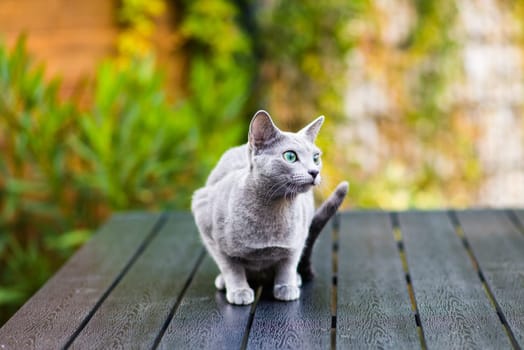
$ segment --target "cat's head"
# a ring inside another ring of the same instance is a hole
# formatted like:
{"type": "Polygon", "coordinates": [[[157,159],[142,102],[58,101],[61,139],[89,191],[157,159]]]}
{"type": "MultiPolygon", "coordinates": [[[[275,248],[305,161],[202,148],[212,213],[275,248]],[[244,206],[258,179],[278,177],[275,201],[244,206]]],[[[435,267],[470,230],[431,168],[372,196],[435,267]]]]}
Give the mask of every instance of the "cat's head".
{"type": "Polygon", "coordinates": [[[268,198],[291,197],[297,194],[308,191],[311,187],[319,184],[321,180],[320,173],[322,164],[321,159],[321,152],[314,142],[325,117],[320,116],[297,133],[285,132],[278,129],[273,122],[270,116],[266,111],[260,110],[254,116],[250,124],[248,142],[250,153],[250,162],[251,170],[257,178],[266,185],[268,198]]]}

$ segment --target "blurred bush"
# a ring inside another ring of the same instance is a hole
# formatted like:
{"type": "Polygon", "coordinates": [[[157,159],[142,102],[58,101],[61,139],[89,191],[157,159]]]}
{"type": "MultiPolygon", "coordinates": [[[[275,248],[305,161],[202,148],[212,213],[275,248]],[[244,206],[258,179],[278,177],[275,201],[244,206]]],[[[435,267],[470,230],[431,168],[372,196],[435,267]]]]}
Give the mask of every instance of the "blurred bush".
{"type": "Polygon", "coordinates": [[[162,206],[183,206],[188,200],[189,190],[183,187],[192,176],[194,165],[192,161],[196,142],[191,137],[192,122],[189,115],[180,107],[176,107],[168,103],[163,90],[162,79],[151,60],[131,61],[122,68],[111,62],[106,62],[101,65],[96,78],[92,105],[75,118],[78,125],[75,133],[71,133],[67,140],[76,161],[75,167],[72,171],[76,189],[85,194],[90,193],[89,201],[91,205],[106,205],[108,211],[131,208],[158,208],[162,206]]]}
{"type": "MultiPolygon", "coordinates": [[[[330,178],[338,179],[348,175],[351,183],[350,205],[362,207],[405,209],[410,207],[427,208],[471,205],[482,173],[476,154],[476,140],[479,135],[474,126],[474,118],[465,115],[459,105],[463,69],[461,45],[456,36],[458,16],[456,0],[427,1],[395,0],[391,1],[362,1],[355,16],[350,19],[348,31],[353,39],[352,46],[347,58],[348,64],[345,94],[345,122],[337,124],[330,133],[338,147],[329,157],[324,173],[330,178]]],[[[333,142],[328,141],[325,148],[329,149],[333,142]]],[[[330,184],[325,193],[335,184],[330,184]]]]}
{"type": "Polygon", "coordinates": [[[155,19],[165,11],[166,7],[163,0],[121,0],[118,15],[118,22],[124,27],[121,31],[119,36],[117,45],[119,53],[125,57],[139,57],[146,56],[151,53],[153,49],[152,40],[151,40],[155,30],[155,19]]]}
{"type": "Polygon", "coordinates": [[[193,176],[193,170],[198,161],[194,156],[197,144],[191,115],[184,112],[184,106],[175,106],[167,102],[163,90],[162,79],[151,60],[133,61],[123,67],[115,62],[107,62],[101,65],[93,85],[92,100],[87,107],[59,101],[57,94],[59,81],[43,82],[43,68],[32,65],[24,47],[24,41],[20,40],[10,54],[4,47],[0,47],[0,146],[2,153],[0,160],[0,261],[2,265],[0,280],[0,303],[3,313],[9,312],[42,284],[70,252],[88,238],[90,231],[114,210],[136,208],[181,207],[187,205],[189,195],[197,180],[193,176]]]}
{"type": "Polygon", "coordinates": [[[256,9],[256,24],[255,41],[260,65],[258,96],[260,102],[279,119],[281,125],[292,130],[297,130],[320,114],[325,114],[329,120],[340,120],[343,116],[343,98],[347,83],[346,75],[342,73],[347,71],[347,55],[355,40],[349,30],[351,21],[361,10],[364,0],[345,1],[341,0],[318,1],[312,0],[305,0],[300,2],[286,1],[276,1],[262,2],[256,9]]]}
{"type": "Polygon", "coordinates": [[[190,54],[190,58],[185,108],[192,117],[197,132],[200,175],[205,178],[220,156],[226,149],[245,140],[251,109],[248,104],[251,95],[255,69],[252,48],[252,41],[239,21],[241,14],[234,1],[222,0],[181,0],[181,10],[184,15],[180,25],[179,30],[185,39],[184,50],[190,54]]]}
{"type": "MultiPolygon", "coordinates": [[[[11,311],[33,291],[45,281],[56,264],[57,254],[49,254],[51,250],[47,243],[53,244],[56,234],[66,232],[63,237],[68,237],[74,218],[69,216],[68,204],[73,202],[70,196],[72,186],[72,173],[66,164],[68,160],[68,152],[63,143],[74,126],[75,109],[72,105],[59,102],[57,96],[58,81],[47,83],[43,82],[43,67],[33,67],[25,51],[23,41],[21,39],[10,54],[4,47],[0,45],[0,148],[2,152],[0,159],[0,259],[2,273],[0,277],[0,304],[3,316],[11,311]],[[48,236],[42,233],[49,232],[48,236]]],[[[69,247],[63,246],[63,252],[67,252],[69,247]]],[[[85,237],[77,235],[80,241],[85,237]]]]}

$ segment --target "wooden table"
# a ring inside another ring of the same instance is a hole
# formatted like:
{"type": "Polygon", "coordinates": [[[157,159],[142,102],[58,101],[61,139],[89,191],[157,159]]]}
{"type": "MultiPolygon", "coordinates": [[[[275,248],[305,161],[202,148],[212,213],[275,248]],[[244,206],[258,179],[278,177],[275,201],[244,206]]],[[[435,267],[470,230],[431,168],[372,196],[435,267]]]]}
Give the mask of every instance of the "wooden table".
{"type": "Polygon", "coordinates": [[[325,229],[313,255],[318,278],[303,287],[300,301],[280,302],[271,299],[270,288],[258,287],[255,305],[241,307],[227,304],[223,293],[215,291],[213,284],[217,269],[202,247],[192,218],[188,213],[149,214],[145,213],[125,213],[116,215],[0,329],[0,349],[115,348],[218,349],[259,348],[330,349],[362,348],[429,349],[469,348],[484,349],[521,349],[524,345],[524,210],[470,210],[466,211],[399,212],[349,212],[341,214],[325,229]]]}

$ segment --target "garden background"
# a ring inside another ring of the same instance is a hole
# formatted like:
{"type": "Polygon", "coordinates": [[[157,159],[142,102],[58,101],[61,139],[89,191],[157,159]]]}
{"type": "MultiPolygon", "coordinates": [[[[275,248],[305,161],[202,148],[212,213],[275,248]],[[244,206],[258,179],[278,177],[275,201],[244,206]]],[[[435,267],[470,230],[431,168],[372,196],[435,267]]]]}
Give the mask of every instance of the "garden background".
{"type": "Polygon", "coordinates": [[[318,142],[324,151],[323,184],[317,192],[318,200],[326,196],[342,178],[352,183],[344,208],[417,208],[524,205],[524,2],[516,0],[365,0],[289,1],[263,0],[1,0],[0,13],[0,325],[116,210],[187,210],[192,191],[201,185],[224,149],[245,142],[248,123],[256,109],[267,109],[283,129],[295,130],[322,113],[328,118],[318,142]]]}

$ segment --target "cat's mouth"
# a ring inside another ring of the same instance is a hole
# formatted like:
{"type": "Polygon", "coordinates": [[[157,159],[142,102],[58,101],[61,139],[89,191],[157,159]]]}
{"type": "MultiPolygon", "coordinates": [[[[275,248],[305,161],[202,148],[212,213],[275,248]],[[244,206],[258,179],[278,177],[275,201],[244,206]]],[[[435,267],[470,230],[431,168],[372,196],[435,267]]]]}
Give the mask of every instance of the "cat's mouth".
{"type": "Polygon", "coordinates": [[[316,176],[316,177],[311,179],[311,180],[306,183],[306,185],[310,186],[310,187],[312,186],[316,186],[320,184],[321,180],[320,176],[316,176]]]}
{"type": "Polygon", "coordinates": [[[295,179],[294,186],[296,189],[298,193],[306,192],[312,188],[310,187],[316,186],[320,184],[321,180],[320,176],[316,176],[315,178],[307,179],[302,177],[298,179],[295,179]]]}
{"type": "Polygon", "coordinates": [[[309,190],[314,186],[315,186],[314,182],[307,182],[309,183],[304,183],[296,185],[297,191],[299,193],[307,192],[309,190]]]}

